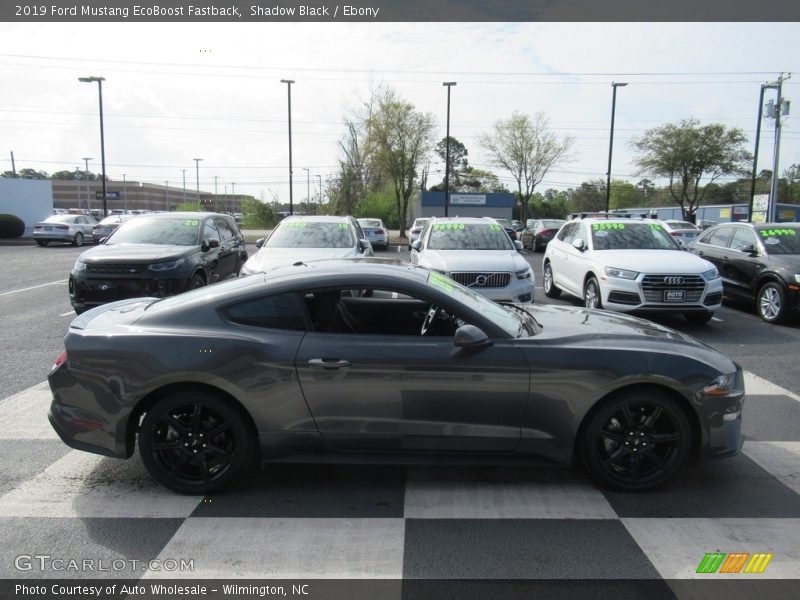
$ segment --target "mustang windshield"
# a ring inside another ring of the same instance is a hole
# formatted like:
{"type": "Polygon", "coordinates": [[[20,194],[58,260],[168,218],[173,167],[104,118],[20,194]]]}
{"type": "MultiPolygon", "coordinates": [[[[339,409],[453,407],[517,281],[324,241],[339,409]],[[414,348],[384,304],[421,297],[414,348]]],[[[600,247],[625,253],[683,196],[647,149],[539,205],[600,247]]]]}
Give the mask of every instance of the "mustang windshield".
{"type": "Polygon", "coordinates": [[[350,248],[355,246],[355,239],[348,224],[343,222],[288,221],[280,225],[269,238],[265,244],[266,247],[277,248],[290,248],[294,247],[311,248],[350,248]]]}
{"type": "Polygon", "coordinates": [[[518,337],[525,326],[521,319],[487,298],[457,283],[451,279],[432,270],[427,279],[428,284],[446,293],[465,305],[480,313],[512,336],[518,337]]]}
{"type": "Polygon", "coordinates": [[[489,223],[459,223],[447,222],[434,224],[429,238],[428,249],[434,250],[515,250],[507,232],[499,224],[489,223]]]}
{"type": "Polygon", "coordinates": [[[108,239],[107,245],[118,244],[151,244],[188,246],[199,245],[200,220],[193,218],[157,218],[137,217],[122,224],[108,239]]]}
{"type": "Polygon", "coordinates": [[[645,249],[671,250],[680,249],[677,244],[660,224],[656,223],[626,222],[596,222],[591,224],[591,233],[594,250],[622,250],[631,249],[640,250],[645,249]]]}

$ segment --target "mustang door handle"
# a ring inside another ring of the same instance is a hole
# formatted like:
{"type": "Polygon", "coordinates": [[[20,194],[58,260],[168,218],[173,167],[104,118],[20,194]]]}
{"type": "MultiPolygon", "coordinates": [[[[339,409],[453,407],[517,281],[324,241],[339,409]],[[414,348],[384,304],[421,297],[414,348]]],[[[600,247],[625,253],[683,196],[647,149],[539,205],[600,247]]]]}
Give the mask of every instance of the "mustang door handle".
{"type": "Polygon", "coordinates": [[[352,364],[349,361],[336,359],[329,359],[316,358],[308,360],[308,365],[312,367],[328,370],[338,369],[344,367],[348,367],[352,364]]]}

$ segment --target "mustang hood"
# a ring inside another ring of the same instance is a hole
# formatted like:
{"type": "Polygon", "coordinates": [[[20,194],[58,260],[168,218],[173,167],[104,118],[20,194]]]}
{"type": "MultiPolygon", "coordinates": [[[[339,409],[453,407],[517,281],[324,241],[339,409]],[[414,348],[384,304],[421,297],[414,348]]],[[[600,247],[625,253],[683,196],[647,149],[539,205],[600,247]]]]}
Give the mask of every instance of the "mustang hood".
{"type": "Polygon", "coordinates": [[[302,261],[303,262],[323,259],[350,258],[358,256],[356,248],[274,248],[264,246],[245,263],[245,270],[252,272],[264,272],[277,267],[286,266],[302,261]]]}
{"type": "Polygon", "coordinates": [[[605,250],[595,251],[598,258],[602,257],[603,264],[614,267],[639,272],[645,269],[650,273],[668,273],[699,274],[713,268],[713,264],[689,252],[677,250],[651,250],[631,249],[629,250],[605,250]]]}
{"type": "Polygon", "coordinates": [[[419,264],[435,270],[450,272],[461,272],[465,271],[472,272],[512,272],[526,270],[529,265],[516,250],[493,250],[477,251],[443,250],[435,251],[427,250],[419,256],[419,264]]]}
{"type": "Polygon", "coordinates": [[[91,248],[80,255],[80,260],[89,263],[118,262],[149,263],[180,258],[192,254],[198,250],[198,246],[138,244],[112,244],[110,245],[102,245],[91,248]]]}

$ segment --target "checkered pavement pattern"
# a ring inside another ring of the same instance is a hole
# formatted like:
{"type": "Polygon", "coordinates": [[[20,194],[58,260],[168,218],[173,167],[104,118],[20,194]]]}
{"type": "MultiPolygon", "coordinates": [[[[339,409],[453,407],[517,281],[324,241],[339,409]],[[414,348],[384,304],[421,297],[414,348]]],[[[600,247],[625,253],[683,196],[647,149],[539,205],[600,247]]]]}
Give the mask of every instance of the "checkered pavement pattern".
{"type": "Polygon", "coordinates": [[[584,473],[566,469],[526,467],[466,467],[271,465],[217,496],[202,497],[178,496],[152,482],[137,456],[126,462],[71,450],[58,439],[45,417],[52,396],[44,383],[0,401],[0,578],[169,578],[468,579],[556,579],[645,580],[709,578],[695,571],[707,552],[772,552],[773,558],[760,578],[800,579],[800,397],[748,373],[744,428],[747,438],[743,453],[735,458],[689,467],[661,491],[627,495],[598,488],[584,473]],[[16,556],[39,553],[54,557],[104,560],[193,559],[193,572],[79,572],[17,569],[16,556]],[[794,417],[776,422],[769,416],[777,406],[794,417]]]}

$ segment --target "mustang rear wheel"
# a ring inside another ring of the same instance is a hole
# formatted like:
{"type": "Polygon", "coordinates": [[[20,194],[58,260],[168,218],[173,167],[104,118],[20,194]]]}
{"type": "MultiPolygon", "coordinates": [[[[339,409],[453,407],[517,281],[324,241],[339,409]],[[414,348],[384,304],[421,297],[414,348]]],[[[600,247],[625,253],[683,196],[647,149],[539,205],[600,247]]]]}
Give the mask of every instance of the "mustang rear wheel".
{"type": "Polygon", "coordinates": [[[247,468],[253,454],[254,438],[244,420],[236,409],[213,395],[203,392],[181,392],[167,397],[148,410],[139,432],[139,449],[143,463],[152,476],[164,486],[180,494],[206,494],[221,488],[247,468]]]}
{"type": "Polygon", "coordinates": [[[625,393],[613,398],[593,414],[586,428],[583,440],[583,456],[586,467],[595,479],[621,491],[642,491],[656,486],[673,476],[687,459],[691,445],[691,428],[687,417],[675,400],[660,391],[643,389],[625,393]]]}

